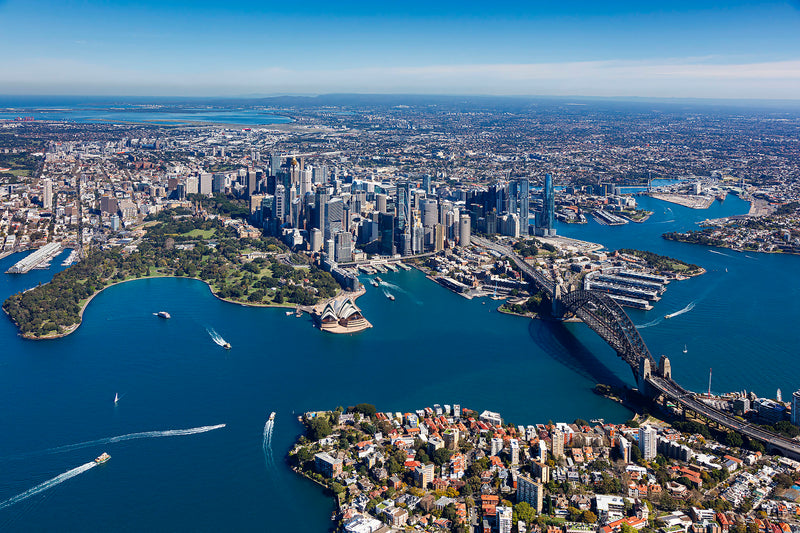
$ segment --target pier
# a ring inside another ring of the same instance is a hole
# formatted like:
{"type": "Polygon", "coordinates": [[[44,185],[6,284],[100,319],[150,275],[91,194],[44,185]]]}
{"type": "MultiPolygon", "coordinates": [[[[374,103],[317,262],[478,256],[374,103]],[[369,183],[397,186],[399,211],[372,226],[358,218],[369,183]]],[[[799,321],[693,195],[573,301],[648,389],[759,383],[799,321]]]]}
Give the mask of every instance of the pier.
{"type": "Polygon", "coordinates": [[[49,243],[19,261],[6,271],[6,273],[17,274],[27,273],[32,269],[50,260],[62,251],[62,243],[49,243]]]}

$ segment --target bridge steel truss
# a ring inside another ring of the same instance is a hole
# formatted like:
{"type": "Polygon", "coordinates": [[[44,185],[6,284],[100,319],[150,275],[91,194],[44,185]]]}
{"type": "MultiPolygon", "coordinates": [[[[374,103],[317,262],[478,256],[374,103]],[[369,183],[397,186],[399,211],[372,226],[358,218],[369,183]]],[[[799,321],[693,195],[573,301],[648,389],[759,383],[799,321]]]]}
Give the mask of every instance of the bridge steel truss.
{"type": "Polygon", "coordinates": [[[639,364],[642,359],[649,359],[652,365],[656,364],[647,347],[635,326],[620,305],[606,294],[590,290],[576,290],[562,295],[559,301],[559,310],[562,316],[572,314],[579,318],[606,341],[617,353],[624,360],[631,366],[634,374],[638,379],[639,364]]]}

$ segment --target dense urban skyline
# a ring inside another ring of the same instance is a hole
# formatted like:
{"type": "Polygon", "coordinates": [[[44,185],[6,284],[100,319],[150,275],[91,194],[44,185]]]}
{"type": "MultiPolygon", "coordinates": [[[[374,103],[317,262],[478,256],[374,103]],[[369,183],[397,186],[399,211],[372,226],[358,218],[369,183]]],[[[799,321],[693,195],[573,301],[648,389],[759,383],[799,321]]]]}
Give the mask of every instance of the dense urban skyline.
{"type": "Polygon", "coordinates": [[[0,86],[5,94],[231,95],[349,92],[751,98],[795,98],[800,84],[800,47],[795,34],[800,15],[797,2],[675,2],[655,8],[625,1],[599,6],[582,0],[558,3],[440,3],[435,6],[414,2],[397,6],[311,2],[298,5],[264,5],[249,1],[188,3],[177,0],[158,2],[57,3],[39,0],[27,2],[0,2],[0,13],[9,23],[1,39],[7,51],[0,63],[0,86]]]}

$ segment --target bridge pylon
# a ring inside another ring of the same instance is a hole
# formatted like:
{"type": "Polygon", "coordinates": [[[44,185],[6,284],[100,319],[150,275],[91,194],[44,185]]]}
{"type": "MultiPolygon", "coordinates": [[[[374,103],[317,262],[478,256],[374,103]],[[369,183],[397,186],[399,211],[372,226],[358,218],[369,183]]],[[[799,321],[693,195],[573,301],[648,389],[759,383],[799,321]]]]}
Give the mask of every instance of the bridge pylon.
{"type": "Polygon", "coordinates": [[[558,282],[554,282],[553,289],[553,295],[551,301],[551,310],[553,317],[561,317],[561,295],[562,291],[561,286],[558,282]]]}
{"type": "Polygon", "coordinates": [[[649,387],[647,381],[651,376],[652,372],[649,358],[642,357],[639,361],[638,381],[637,385],[638,385],[639,392],[642,396],[649,397],[649,387]]]}

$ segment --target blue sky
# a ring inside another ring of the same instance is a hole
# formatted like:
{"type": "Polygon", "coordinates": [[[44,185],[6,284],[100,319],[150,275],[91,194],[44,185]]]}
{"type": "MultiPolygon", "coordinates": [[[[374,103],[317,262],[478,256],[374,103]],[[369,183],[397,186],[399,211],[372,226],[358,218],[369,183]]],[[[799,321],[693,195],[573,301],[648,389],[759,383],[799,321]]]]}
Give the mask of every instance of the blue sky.
{"type": "Polygon", "coordinates": [[[0,94],[99,94],[195,96],[347,92],[755,98],[800,98],[800,2],[694,1],[653,2],[549,1],[451,1],[361,2],[309,1],[292,3],[240,0],[82,1],[0,0],[0,94]]]}

